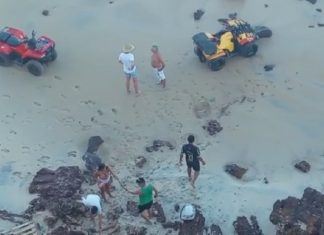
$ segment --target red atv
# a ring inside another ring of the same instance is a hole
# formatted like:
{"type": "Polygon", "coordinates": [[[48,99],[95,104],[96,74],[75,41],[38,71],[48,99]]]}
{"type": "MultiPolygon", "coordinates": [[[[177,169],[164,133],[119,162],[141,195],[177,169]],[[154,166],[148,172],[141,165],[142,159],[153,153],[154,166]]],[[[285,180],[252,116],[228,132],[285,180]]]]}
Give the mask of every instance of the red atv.
{"type": "Polygon", "coordinates": [[[28,39],[27,35],[23,32],[21,30],[9,27],[5,27],[4,29],[0,31],[0,66],[10,66],[14,62],[20,65],[25,65],[30,73],[36,76],[42,75],[44,69],[44,65],[49,62],[54,61],[57,57],[57,53],[55,49],[55,42],[51,39],[45,36],[42,36],[37,39],[35,37],[35,30],[32,31],[32,38],[28,39]]]}

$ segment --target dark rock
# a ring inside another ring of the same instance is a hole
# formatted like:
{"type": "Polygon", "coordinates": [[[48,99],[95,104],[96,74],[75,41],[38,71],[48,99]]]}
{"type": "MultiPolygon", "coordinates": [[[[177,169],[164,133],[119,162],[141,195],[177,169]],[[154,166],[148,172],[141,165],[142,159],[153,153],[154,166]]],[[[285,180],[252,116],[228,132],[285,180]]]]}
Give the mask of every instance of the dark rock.
{"type": "Polygon", "coordinates": [[[316,0],[305,0],[307,1],[311,3],[312,4],[314,4],[318,1],[316,0]]]}
{"type": "Polygon", "coordinates": [[[138,216],[139,214],[137,203],[133,201],[127,201],[126,207],[126,211],[131,215],[134,216],[138,216]]]}
{"type": "Polygon", "coordinates": [[[6,210],[0,210],[0,218],[1,220],[5,220],[9,221],[13,223],[20,223],[24,222],[29,219],[30,219],[30,216],[18,214],[9,212],[6,210]]]}
{"type": "Polygon", "coordinates": [[[142,168],[147,161],[147,159],[143,156],[138,156],[135,160],[135,165],[140,168],[142,168]]]}
{"type": "Polygon", "coordinates": [[[156,202],[153,205],[154,216],[156,217],[157,221],[157,222],[161,223],[165,223],[166,221],[166,219],[164,211],[161,204],[160,204],[156,202]]]}
{"type": "Polygon", "coordinates": [[[270,6],[268,4],[264,4],[264,7],[267,8],[270,6]]]}
{"type": "Polygon", "coordinates": [[[322,9],[321,8],[317,8],[316,11],[318,12],[322,12],[322,9]]]}
{"type": "Polygon", "coordinates": [[[310,188],[306,188],[301,199],[298,199],[294,197],[288,197],[287,199],[281,200],[276,201],[273,206],[273,209],[270,216],[270,220],[273,224],[277,226],[277,235],[319,235],[324,234],[324,195],[314,189],[310,188]]]}
{"type": "Polygon", "coordinates": [[[210,228],[210,235],[223,235],[223,234],[220,227],[218,225],[212,224],[210,228]]]}
{"type": "Polygon", "coordinates": [[[223,130],[223,128],[217,120],[212,120],[208,121],[207,125],[203,126],[203,129],[207,130],[208,133],[212,136],[218,133],[223,130]]]}
{"type": "Polygon", "coordinates": [[[124,209],[122,207],[118,206],[114,208],[113,208],[109,214],[108,212],[108,218],[110,221],[114,221],[118,219],[120,216],[120,215],[124,213],[124,209]]]}
{"type": "Polygon", "coordinates": [[[158,151],[163,147],[168,147],[170,151],[175,149],[175,147],[171,142],[162,140],[154,140],[152,146],[150,146],[146,147],[146,151],[149,152],[158,151]]]}
{"type": "Polygon", "coordinates": [[[300,161],[302,162],[297,163],[294,165],[296,169],[297,169],[305,173],[309,172],[309,171],[311,167],[309,163],[305,161],[300,161]]]}
{"type": "Polygon", "coordinates": [[[88,141],[88,145],[86,153],[82,156],[82,160],[85,161],[85,166],[88,171],[93,172],[95,171],[102,162],[101,158],[100,158],[96,152],[97,152],[99,148],[104,142],[104,140],[99,136],[91,136],[88,141]]]}
{"type": "Polygon", "coordinates": [[[261,229],[259,227],[257,220],[255,216],[251,216],[250,218],[251,224],[245,216],[241,216],[243,217],[237,217],[236,221],[233,222],[233,225],[235,229],[237,235],[263,235],[263,233],[261,229]]]}
{"type": "Polygon", "coordinates": [[[227,16],[231,19],[236,19],[237,18],[237,14],[235,11],[234,13],[231,13],[227,16]]]}
{"type": "Polygon", "coordinates": [[[196,21],[201,19],[201,18],[205,12],[203,11],[205,10],[199,9],[195,11],[193,15],[194,15],[194,20],[196,20],[196,21]]]}
{"type": "Polygon", "coordinates": [[[165,229],[172,229],[176,231],[178,231],[180,229],[181,223],[182,222],[176,221],[174,222],[167,222],[162,224],[162,227],[165,229]]]}
{"type": "Polygon", "coordinates": [[[273,64],[267,64],[269,65],[265,65],[264,68],[264,69],[266,72],[271,71],[274,69],[275,65],[273,64]]]}
{"type": "Polygon", "coordinates": [[[324,27],[324,23],[318,23],[317,26],[320,27],[324,27]]]}
{"type": "Polygon", "coordinates": [[[44,222],[46,223],[49,228],[53,228],[57,222],[58,220],[58,218],[52,216],[48,216],[44,218],[44,222]]]}
{"type": "Polygon", "coordinates": [[[47,16],[49,15],[49,10],[43,10],[42,13],[42,15],[47,16]]]}
{"type": "Polygon", "coordinates": [[[70,230],[66,227],[61,226],[57,228],[47,235],[86,235],[86,234],[80,231],[74,231],[70,230]]]}
{"type": "Polygon", "coordinates": [[[179,212],[180,208],[180,205],[179,204],[175,204],[174,206],[174,210],[177,212],[179,212]]]}
{"type": "Polygon", "coordinates": [[[263,182],[266,184],[270,183],[269,182],[267,178],[265,177],[264,176],[263,182]]]}
{"type": "Polygon", "coordinates": [[[190,221],[186,221],[181,224],[180,228],[179,235],[203,235],[204,233],[205,223],[205,219],[201,212],[197,208],[197,211],[195,219],[190,221]]]}
{"type": "Polygon", "coordinates": [[[226,172],[231,175],[239,179],[241,179],[243,175],[247,172],[248,169],[243,168],[235,164],[229,164],[225,166],[225,172],[226,172]]]}
{"type": "Polygon", "coordinates": [[[127,235],[146,235],[147,231],[148,230],[144,227],[138,227],[131,225],[129,225],[126,227],[127,235]]]}
{"type": "Polygon", "coordinates": [[[307,27],[311,28],[315,28],[315,26],[314,25],[310,25],[307,27]]]}
{"type": "Polygon", "coordinates": [[[45,198],[50,197],[71,197],[80,189],[83,182],[84,178],[78,166],[69,166],[67,167],[63,166],[54,171],[46,168],[43,168],[37,172],[37,173],[29,187],[29,192],[33,194],[36,193],[45,198]]]}

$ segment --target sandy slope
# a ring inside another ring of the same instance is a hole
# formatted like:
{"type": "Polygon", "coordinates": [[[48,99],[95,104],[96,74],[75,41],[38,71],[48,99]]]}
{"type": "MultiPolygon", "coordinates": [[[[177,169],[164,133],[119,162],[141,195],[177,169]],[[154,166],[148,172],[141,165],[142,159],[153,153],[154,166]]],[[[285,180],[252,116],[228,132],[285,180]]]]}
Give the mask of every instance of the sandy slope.
{"type": "Polygon", "coordinates": [[[144,147],[154,138],[169,139],[178,145],[177,151],[145,155],[151,159],[150,166],[160,165],[149,178],[162,189],[161,200],[169,217],[174,217],[172,210],[174,202],[191,201],[201,205],[209,223],[218,223],[228,235],[232,229],[232,222],[236,216],[255,214],[266,234],[272,234],[274,229],[268,219],[274,200],[291,195],[300,195],[307,185],[322,191],[324,123],[322,119],[324,112],[322,101],[324,97],[323,57],[319,41],[324,35],[323,29],[316,26],[317,22],[324,22],[323,15],[314,9],[324,7],[322,2],[312,5],[305,1],[287,0],[272,0],[266,9],[262,0],[240,0],[196,1],[182,0],[172,1],[116,0],[114,5],[102,0],[80,0],[68,1],[52,0],[36,1],[0,0],[0,25],[17,27],[29,31],[33,29],[56,40],[59,59],[47,68],[44,77],[35,78],[19,67],[0,68],[0,104],[2,111],[0,118],[0,158],[0,190],[2,197],[0,207],[19,212],[24,209],[30,198],[25,192],[34,172],[43,167],[54,168],[63,164],[82,164],[80,157],[84,150],[87,138],[92,135],[101,135],[107,141],[101,153],[104,158],[126,177],[135,176],[138,170],[128,170],[127,166],[132,166],[134,157],[144,153],[144,147]],[[255,24],[263,24],[273,28],[274,38],[260,41],[258,55],[251,59],[235,58],[221,71],[213,73],[197,61],[192,52],[191,36],[198,31],[212,31],[221,28],[215,20],[232,12],[238,12],[241,17],[255,24]],[[196,134],[203,154],[208,164],[202,171],[195,194],[186,184],[185,169],[177,169],[178,152],[188,133],[196,134]],[[117,59],[121,46],[129,40],[136,45],[135,55],[139,69],[141,97],[137,98],[125,94],[123,77],[117,59]],[[155,84],[149,64],[150,45],[156,43],[160,46],[167,63],[167,88],[164,92],[155,84]],[[227,162],[237,162],[250,168],[248,175],[244,182],[235,181],[223,172],[222,167],[227,162]],[[225,128],[219,136],[211,138],[200,128],[209,118],[217,118],[225,128]],[[207,100],[213,109],[210,117],[197,120],[192,110],[201,100],[207,100]],[[292,163],[300,159],[306,159],[314,166],[309,174],[304,175],[292,169],[292,163]],[[201,7],[207,11],[200,22],[194,22],[191,15],[194,10],[201,7]],[[272,72],[263,72],[263,65],[273,63],[277,65],[272,72]],[[220,109],[227,104],[231,104],[224,115],[220,116],[220,109]],[[50,9],[50,16],[45,17],[40,14],[43,9],[50,9]],[[249,98],[244,103],[236,102],[244,96],[249,98]],[[261,181],[266,176],[270,182],[267,186],[261,181]]]}

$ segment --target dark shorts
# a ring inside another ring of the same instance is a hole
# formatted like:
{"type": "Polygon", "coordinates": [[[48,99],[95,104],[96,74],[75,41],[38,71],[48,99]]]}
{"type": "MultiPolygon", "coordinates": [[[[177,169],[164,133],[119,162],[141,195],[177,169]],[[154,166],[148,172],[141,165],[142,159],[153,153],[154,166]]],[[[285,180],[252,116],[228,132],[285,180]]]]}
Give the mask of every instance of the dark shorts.
{"type": "Polygon", "coordinates": [[[191,168],[195,171],[199,172],[200,170],[200,163],[198,162],[192,162],[186,161],[188,169],[189,168],[191,168]]]}
{"type": "Polygon", "coordinates": [[[149,210],[152,206],[153,205],[153,201],[150,202],[146,204],[140,205],[138,205],[139,213],[141,213],[145,210],[149,210]]]}

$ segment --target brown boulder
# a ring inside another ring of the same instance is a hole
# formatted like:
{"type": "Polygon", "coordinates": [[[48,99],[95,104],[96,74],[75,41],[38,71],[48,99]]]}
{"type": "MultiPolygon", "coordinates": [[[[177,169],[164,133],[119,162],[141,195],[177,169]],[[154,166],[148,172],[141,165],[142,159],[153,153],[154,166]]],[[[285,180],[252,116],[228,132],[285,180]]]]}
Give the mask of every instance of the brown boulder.
{"type": "Polygon", "coordinates": [[[233,225],[235,229],[237,235],[263,235],[263,233],[258,224],[257,220],[255,216],[251,216],[250,218],[251,224],[245,216],[241,216],[243,217],[237,217],[236,221],[233,222],[233,225]]]}
{"type": "Polygon", "coordinates": [[[245,173],[246,173],[248,169],[243,168],[239,166],[236,164],[227,164],[225,167],[225,172],[226,172],[231,175],[239,179],[241,179],[245,173]]]}

